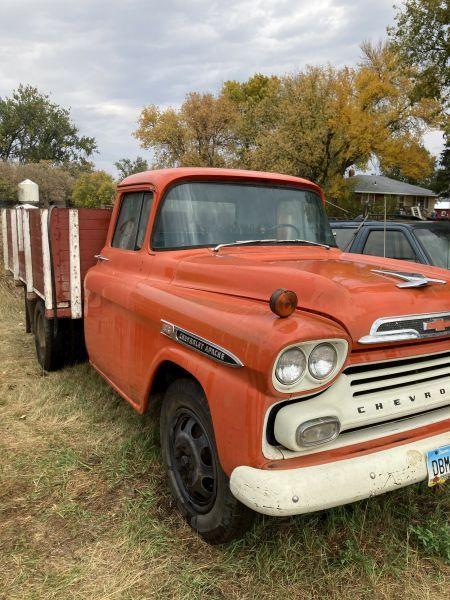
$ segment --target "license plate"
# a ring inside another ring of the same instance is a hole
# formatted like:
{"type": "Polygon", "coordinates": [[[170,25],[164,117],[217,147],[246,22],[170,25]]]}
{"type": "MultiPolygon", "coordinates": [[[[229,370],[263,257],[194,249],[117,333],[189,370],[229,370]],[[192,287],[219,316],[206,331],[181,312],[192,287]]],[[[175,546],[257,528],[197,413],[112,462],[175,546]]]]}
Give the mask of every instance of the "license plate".
{"type": "Polygon", "coordinates": [[[444,482],[450,478],[450,444],[428,452],[427,455],[428,481],[429,488],[430,487],[444,482]]]}

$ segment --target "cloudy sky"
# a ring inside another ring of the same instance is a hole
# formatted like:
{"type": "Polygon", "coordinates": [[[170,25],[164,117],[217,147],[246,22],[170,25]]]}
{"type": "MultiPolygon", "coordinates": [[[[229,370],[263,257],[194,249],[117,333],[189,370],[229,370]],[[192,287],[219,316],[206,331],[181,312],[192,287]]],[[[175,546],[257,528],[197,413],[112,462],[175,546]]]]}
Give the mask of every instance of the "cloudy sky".
{"type": "MultiPolygon", "coordinates": [[[[54,102],[71,108],[73,118],[83,134],[95,136],[100,151],[95,160],[97,166],[114,173],[113,163],[122,157],[151,156],[140,148],[132,135],[141,107],[152,102],[164,106],[180,104],[188,91],[217,91],[226,79],[244,80],[255,72],[280,74],[297,70],[305,65],[330,62],[337,65],[354,64],[360,57],[359,45],[362,39],[377,40],[384,36],[386,27],[393,22],[392,0],[82,0],[0,0],[0,96],[8,95],[20,83],[29,83],[50,94],[54,102]]],[[[433,153],[439,153],[441,146],[440,134],[432,133],[427,138],[427,145],[433,153]]]]}

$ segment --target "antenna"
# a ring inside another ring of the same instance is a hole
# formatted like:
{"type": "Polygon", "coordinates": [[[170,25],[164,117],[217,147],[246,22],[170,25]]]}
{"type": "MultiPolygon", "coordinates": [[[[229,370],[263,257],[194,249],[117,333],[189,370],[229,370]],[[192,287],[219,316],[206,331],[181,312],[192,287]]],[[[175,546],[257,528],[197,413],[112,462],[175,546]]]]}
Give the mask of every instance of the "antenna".
{"type": "Polygon", "coordinates": [[[339,206],[328,200],[325,200],[326,203],[329,204],[334,207],[346,213],[347,214],[351,215],[351,212],[339,206]]]}

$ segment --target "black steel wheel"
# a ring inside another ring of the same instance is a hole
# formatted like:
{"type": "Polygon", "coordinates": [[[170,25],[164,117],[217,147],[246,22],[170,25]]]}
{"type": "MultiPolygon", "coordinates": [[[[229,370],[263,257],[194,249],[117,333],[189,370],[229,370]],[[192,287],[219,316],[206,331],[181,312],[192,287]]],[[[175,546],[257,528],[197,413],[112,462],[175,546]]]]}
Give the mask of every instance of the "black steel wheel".
{"type": "Polygon", "coordinates": [[[210,544],[219,544],[226,543],[243,534],[253,522],[254,513],[235,498],[230,491],[228,478],[221,467],[216,447],[213,427],[207,401],[202,389],[196,381],[189,379],[179,379],[170,385],[163,400],[160,419],[162,456],[172,494],[178,509],[193,529],[210,544]]]}
{"type": "Polygon", "coordinates": [[[203,514],[208,512],[214,504],[217,491],[217,466],[213,460],[212,442],[195,413],[186,408],[180,408],[172,418],[170,428],[170,442],[169,449],[176,479],[181,492],[187,502],[199,513],[203,514]]]}

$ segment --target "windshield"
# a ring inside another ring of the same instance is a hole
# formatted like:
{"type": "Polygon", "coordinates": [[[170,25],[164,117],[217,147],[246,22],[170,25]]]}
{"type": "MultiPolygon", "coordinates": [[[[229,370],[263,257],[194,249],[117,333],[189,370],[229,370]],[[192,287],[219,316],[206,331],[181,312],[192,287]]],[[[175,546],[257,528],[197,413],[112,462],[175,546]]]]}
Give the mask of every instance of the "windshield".
{"type": "Polygon", "coordinates": [[[433,265],[449,269],[450,267],[450,225],[449,228],[434,228],[429,229],[421,228],[415,229],[415,234],[421,242],[430,256],[433,265]]]}
{"type": "Polygon", "coordinates": [[[336,246],[319,194],[308,190],[261,185],[201,182],[191,182],[177,185],[171,188],[164,199],[153,236],[153,249],[173,249],[189,247],[215,246],[239,241],[272,239],[279,240],[303,240],[336,246]]]}

